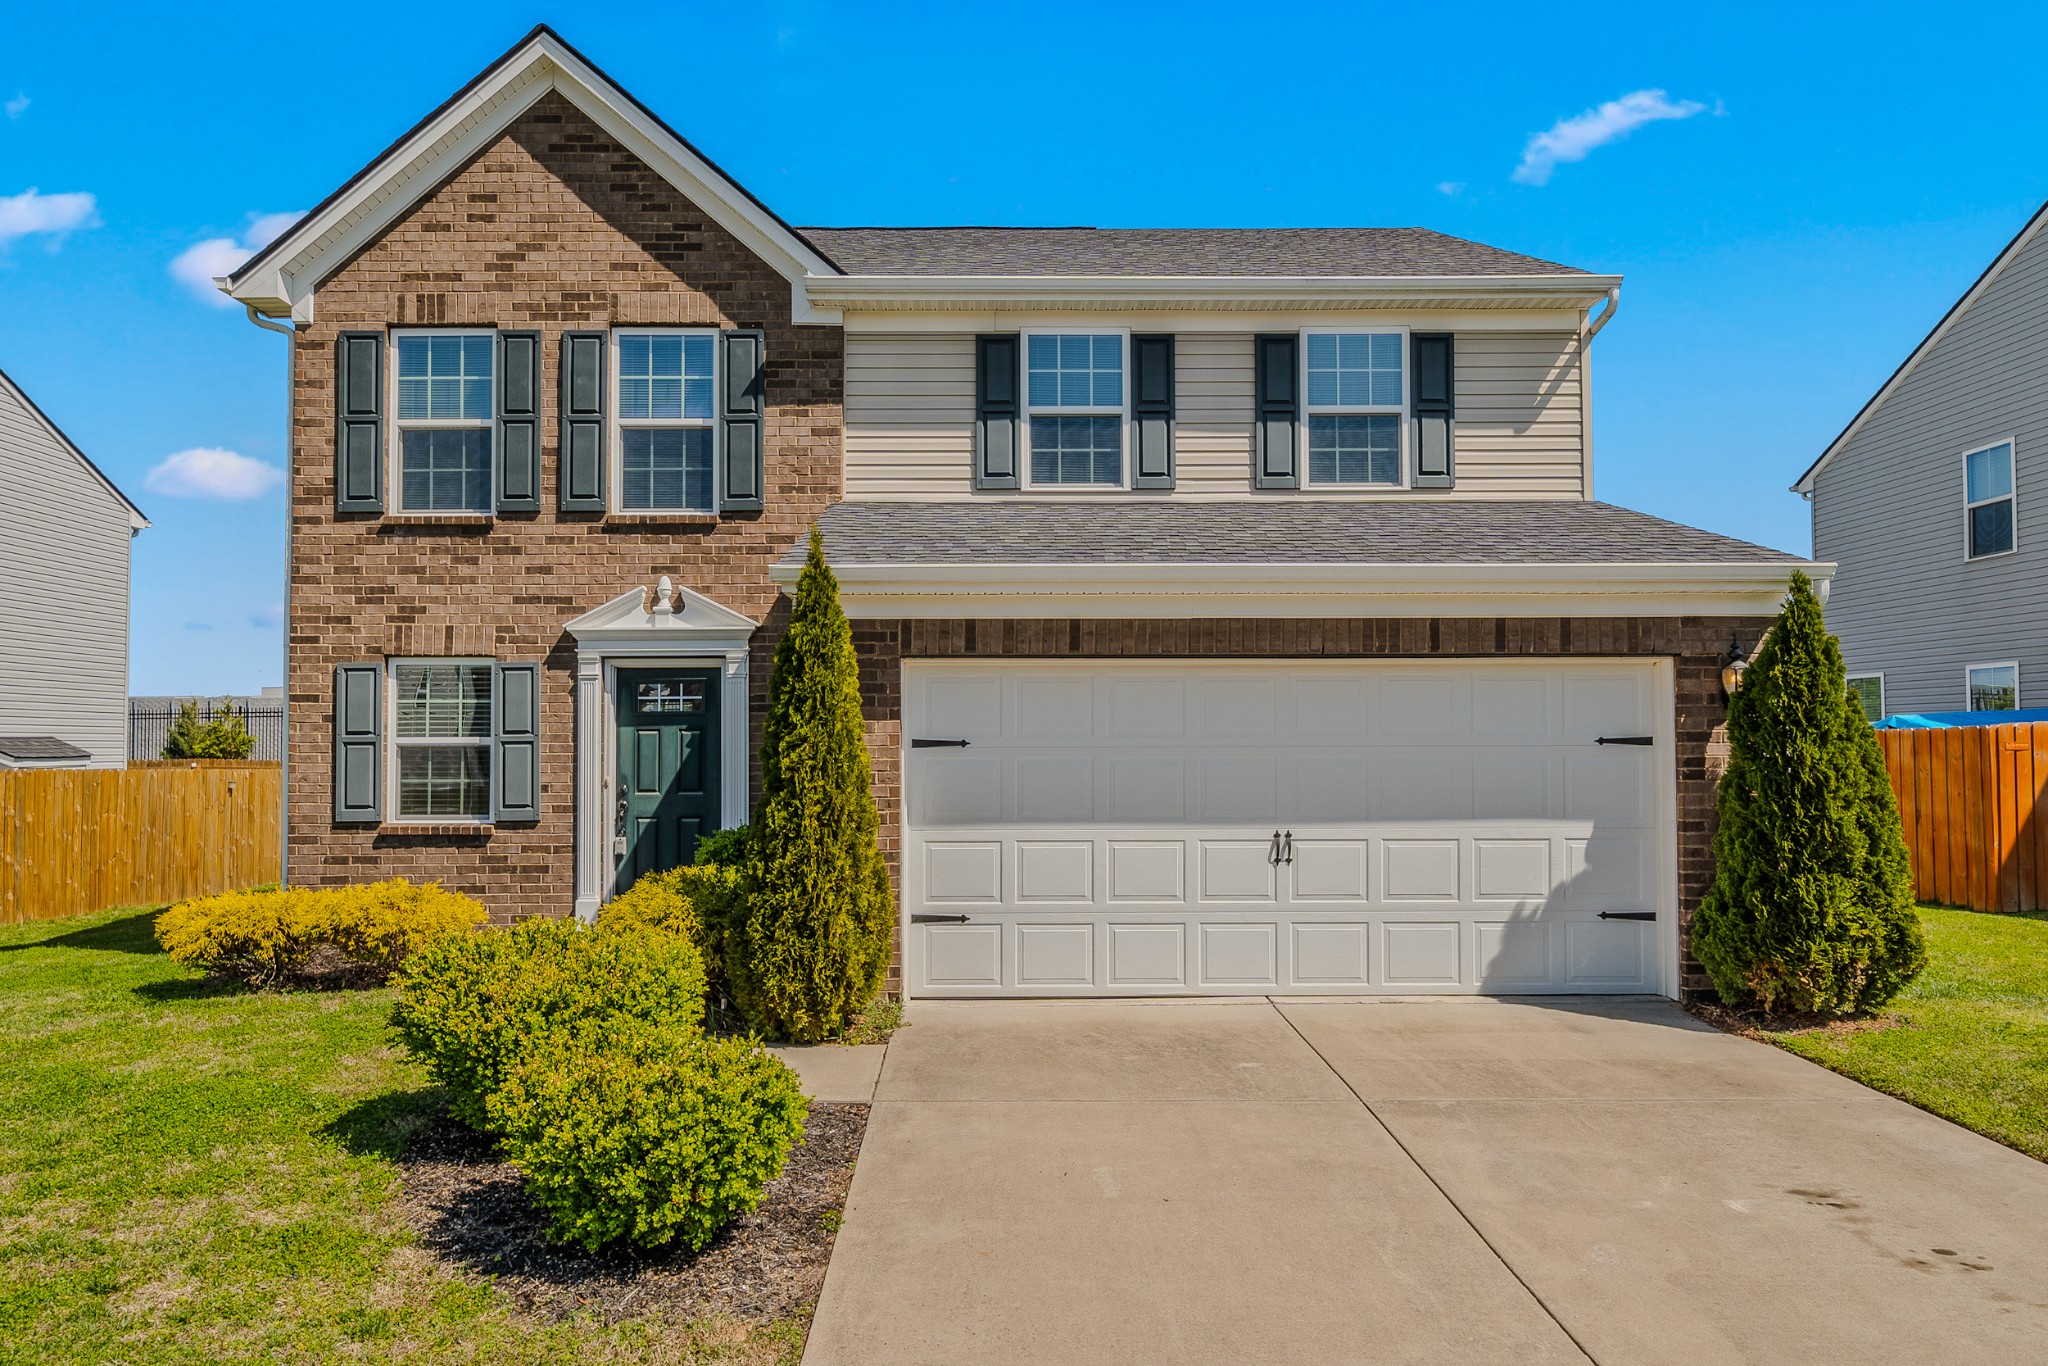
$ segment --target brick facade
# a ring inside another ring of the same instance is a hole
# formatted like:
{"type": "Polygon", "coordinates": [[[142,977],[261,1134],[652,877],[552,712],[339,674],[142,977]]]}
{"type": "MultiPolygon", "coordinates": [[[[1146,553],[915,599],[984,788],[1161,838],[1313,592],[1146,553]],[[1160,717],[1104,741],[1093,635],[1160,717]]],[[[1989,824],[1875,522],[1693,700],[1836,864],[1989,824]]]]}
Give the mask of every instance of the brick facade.
{"type": "Polygon", "coordinates": [[[1677,771],[1678,873],[1683,989],[1689,994],[1711,989],[1703,970],[1689,953],[1691,914],[1712,881],[1717,780],[1726,763],[1725,706],[1719,676],[1732,636],[1751,651],[1770,623],[1768,618],[1658,618],[1462,619],[1044,620],[888,621],[855,623],[883,843],[896,885],[901,886],[902,776],[900,763],[902,662],[910,659],[977,658],[1137,659],[1142,658],[1539,658],[1547,656],[1669,657],[1673,659],[1677,771]]]}
{"type": "Polygon", "coordinates": [[[843,350],[839,328],[792,325],[790,284],[559,96],[551,93],[318,288],[314,324],[298,332],[293,347],[290,878],[316,885],[393,875],[435,879],[485,898],[495,918],[568,913],[573,902],[573,643],[562,628],[572,618],[664,573],[767,625],[756,635],[751,677],[760,695],[782,614],[766,570],[840,492],[843,350]],[[556,511],[555,424],[561,330],[635,324],[761,327],[767,330],[766,510],[763,514],[652,522],[556,511]],[[421,324],[540,329],[544,333],[542,510],[465,525],[335,513],[334,341],[339,330],[421,324]],[[333,667],[399,655],[466,655],[543,662],[541,821],[462,834],[406,833],[331,822],[333,667]]]}

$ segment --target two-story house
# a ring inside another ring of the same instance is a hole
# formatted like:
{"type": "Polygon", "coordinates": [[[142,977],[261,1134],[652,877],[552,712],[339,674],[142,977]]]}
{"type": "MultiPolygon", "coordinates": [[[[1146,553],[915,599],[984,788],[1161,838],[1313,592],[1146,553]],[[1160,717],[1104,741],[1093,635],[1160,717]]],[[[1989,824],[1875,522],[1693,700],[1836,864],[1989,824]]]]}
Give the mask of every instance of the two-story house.
{"type": "Polygon", "coordinates": [[[2020,506],[2048,496],[2048,336],[2039,325],[2048,295],[2048,207],[2043,207],[2016,236],[1792,487],[1810,500],[1815,555],[1842,566],[1827,603],[1828,626],[1841,640],[1852,689],[1873,721],[1888,714],[2029,709],[2048,705],[2048,540],[2027,536],[2020,506]]]}
{"type": "Polygon", "coordinates": [[[700,833],[747,819],[768,667],[810,528],[820,526],[858,642],[882,833],[902,902],[901,984],[913,995],[1679,991],[1683,920],[1706,887],[1727,657],[1754,649],[1798,559],[1593,501],[1588,348],[1620,281],[1421,230],[800,229],[783,221],[549,30],[539,28],[223,284],[238,301],[292,328],[289,878],[311,884],[407,873],[481,894],[496,915],[593,913],[632,876],[689,858],[700,833]]]}
{"type": "Polygon", "coordinates": [[[131,541],[150,524],[140,511],[8,375],[0,371],[0,770],[38,768],[122,768],[127,763],[131,541]]]}

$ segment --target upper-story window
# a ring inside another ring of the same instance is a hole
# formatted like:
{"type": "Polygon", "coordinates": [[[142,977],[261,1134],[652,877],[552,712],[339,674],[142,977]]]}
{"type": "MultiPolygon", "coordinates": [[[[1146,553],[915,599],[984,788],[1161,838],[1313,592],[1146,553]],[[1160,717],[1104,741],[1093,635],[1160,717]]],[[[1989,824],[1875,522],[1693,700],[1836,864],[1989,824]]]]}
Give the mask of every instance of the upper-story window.
{"type": "Polygon", "coordinates": [[[403,512],[488,512],[492,510],[493,334],[489,332],[406,332],[396,334],[398,509],[403,512]]]}
{"type": "Polygon", "coordinates": [[[1405,336],[1398,332],[1309,332],[1305,338],[1305,366],[1308,481],[1311,485],[1392,486],[1402,483],[1402,436],[1406,406],[1405,336]]]}
{"type": "Polygon", "coordinates": [[[1026,335],[1026,412],[1028,425],[1029,481],[1032,486],[1122,487],[1124,483],[1124,437],[1126,421],[1125,338],[1122,334],[1035,333],[1026,335]]]}
{"type": "Polygon", "coordinates": [[[490,787],[493,727],[491,661],[401,660],[392,662],[393,728],[396,818],[401,821],[486,821],[492,814],[490,787]]]}
{"type": "Polygon", "coordinates": [[[617,449],[619,505],[625,511],[713,513],[717,508],[714,451],[716,339],[711,331],[631,331],[617,334],[617,449]]]}
{"type": "Polygon", "coordinates": [[[2013,550],[2015,545],[2014,488],[2014,446],[2008,442],[1971,452],[1966,457],[1967,557],[1974,558],[2002,554],[2013,550]]]}

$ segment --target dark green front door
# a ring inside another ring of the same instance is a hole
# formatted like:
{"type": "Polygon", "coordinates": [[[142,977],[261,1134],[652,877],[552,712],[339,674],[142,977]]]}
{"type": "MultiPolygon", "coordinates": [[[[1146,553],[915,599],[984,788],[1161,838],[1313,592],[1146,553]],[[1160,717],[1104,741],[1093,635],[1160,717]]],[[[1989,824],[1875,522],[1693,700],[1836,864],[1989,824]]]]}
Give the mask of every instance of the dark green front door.
{"type": "Polygon", "coordinates": [[[623,841],[616,886],[622,891],[643,874],[693,863],[699,837],[720,828],[719,675],[713,669],[631,670],[619,672],[617,751],[619,781],[614,831],[623,841]]]}

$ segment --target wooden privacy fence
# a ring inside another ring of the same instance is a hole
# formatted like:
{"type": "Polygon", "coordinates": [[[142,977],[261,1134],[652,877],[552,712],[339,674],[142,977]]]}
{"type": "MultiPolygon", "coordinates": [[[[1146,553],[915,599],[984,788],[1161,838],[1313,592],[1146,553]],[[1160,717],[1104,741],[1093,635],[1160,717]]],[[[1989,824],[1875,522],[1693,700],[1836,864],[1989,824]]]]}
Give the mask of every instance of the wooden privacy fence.
{"type": "Polygon", "coordinates": [[[2048,796],[2048,723],[1878,731],[1901,816],[1919,900],[1987,911],[2033,910],[2048,906],[2048,820],[2042,804],[2048,796]]]}
{"type": "Polygon", "coordinates": [[[56,918],[117,905],[158,903],[274,881],[280,876],[281,765],[234,761],[160,761],[137,763],[124,770],[37,770],[0,772],[0,924],[56,918]]]}

